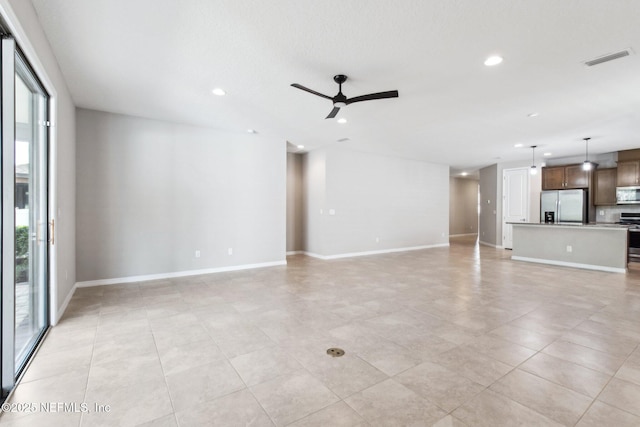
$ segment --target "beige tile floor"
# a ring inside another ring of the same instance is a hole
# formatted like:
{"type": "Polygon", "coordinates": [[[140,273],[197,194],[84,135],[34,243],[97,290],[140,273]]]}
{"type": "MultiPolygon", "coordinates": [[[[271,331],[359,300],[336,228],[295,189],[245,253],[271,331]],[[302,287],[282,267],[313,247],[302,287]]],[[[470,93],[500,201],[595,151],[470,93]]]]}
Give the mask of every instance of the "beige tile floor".
{"type": "Polygon", "coordinates": [[[11,399],[11,403],[86,403],[90,412],[5,413],[0,420],[6,426],[210,426],[323,426],[327,424],[341,426],[514,426],[519,425],[640,426],[640,268],[625,275],[513,262],[508,251],[478,246],[471,238],[457,238],[446,248],[328,261],[299,256],[290,257],[288,266],[159,281],[78,289],[61,323],[53,328],[11,399]],[[328,347],[342,347],[347,353],[339,359],[325,354],[328,347]],[[95,405],[110,405],[110,412],[95,412],[95,405]]]}

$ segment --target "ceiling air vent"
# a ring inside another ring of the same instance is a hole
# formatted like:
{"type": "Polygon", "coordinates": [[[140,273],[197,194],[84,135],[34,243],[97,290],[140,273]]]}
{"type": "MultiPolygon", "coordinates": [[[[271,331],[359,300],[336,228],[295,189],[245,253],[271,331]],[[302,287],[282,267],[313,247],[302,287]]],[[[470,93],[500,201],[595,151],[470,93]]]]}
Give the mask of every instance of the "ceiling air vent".
{"type": "Polygon", "coordinates": [[[593,66],[617,59],[625,57],[630,55],[630,49],[626,49],[621,51],[609,54],[590,60],[583,62],[589,67],[593,66]]]}

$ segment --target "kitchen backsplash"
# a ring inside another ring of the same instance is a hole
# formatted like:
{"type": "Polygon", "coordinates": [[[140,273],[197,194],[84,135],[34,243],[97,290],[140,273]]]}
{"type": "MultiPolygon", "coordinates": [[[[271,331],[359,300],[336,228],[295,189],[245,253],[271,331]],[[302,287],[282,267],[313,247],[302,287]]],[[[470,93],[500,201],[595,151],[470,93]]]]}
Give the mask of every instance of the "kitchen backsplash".
{"type": "Polygon", "coordinates": [[[596,222],[601,223],[614,223],[619,221],[621,211],[622,212],[627,212],[640,214],[640,205],[629,205],[625,206],[596,206],[596,222]]]}

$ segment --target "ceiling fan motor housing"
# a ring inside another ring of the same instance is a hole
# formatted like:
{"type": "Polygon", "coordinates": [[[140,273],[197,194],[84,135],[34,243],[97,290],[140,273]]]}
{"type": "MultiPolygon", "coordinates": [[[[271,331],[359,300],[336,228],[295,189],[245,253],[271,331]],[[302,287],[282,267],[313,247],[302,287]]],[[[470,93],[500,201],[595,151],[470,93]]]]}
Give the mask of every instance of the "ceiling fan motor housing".
{"type": "Polygon", "coordinates": [[[345,82],[346,82],[347,78],[347,76],[345,75],[339,74],[334,76],[334,81],[340,85],[345,82]]]}

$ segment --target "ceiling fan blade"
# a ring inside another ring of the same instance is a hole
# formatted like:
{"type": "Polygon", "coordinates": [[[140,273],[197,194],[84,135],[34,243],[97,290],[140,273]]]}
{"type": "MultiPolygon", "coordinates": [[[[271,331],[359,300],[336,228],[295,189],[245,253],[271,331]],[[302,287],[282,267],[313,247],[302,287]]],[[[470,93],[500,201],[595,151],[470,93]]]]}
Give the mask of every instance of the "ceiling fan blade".
{"type": "Polygon", "coordinates": [[[325,95],[305,87],[299,84],[295,83],[293,84],[291,84],[291,86],[313,94],[327,99],[332,100],[332,97],[325,95]]]}
{"type": "Polygon", "coordinates": [[[325,118],[327,119],[334,118],[336,116],[340,109],[339,107],[334,107],[327,117],[325,118]]]}
{"type": "Polygon", "coordinates": [[[356,102],[379,99],[390,98],[398,97],[398,90],[390,91],[369,94],[355,97],[347,99],[346,103],[347,105],[356,102]]]}

